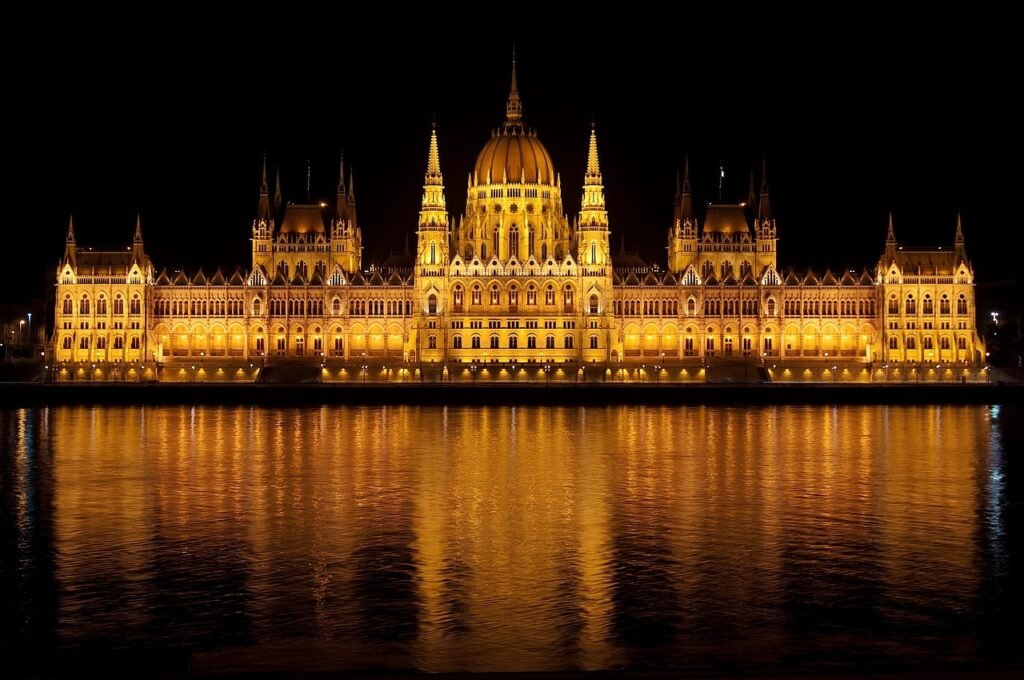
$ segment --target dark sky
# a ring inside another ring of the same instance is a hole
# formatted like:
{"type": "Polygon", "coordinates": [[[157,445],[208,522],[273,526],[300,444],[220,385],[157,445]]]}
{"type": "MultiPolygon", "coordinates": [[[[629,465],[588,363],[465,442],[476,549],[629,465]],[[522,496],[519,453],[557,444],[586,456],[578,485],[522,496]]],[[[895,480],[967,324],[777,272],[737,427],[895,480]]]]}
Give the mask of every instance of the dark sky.
{"type": "Polygon", "coordinates": [[[571,23],[483,16],[474,30],[437,28],[425,17],[422,31],[397,31],[383,22],[337,24],[314,17],[276,22],[259,36],[223,21],[199,23],[183,18],[142,19],[134,29],[78,30],[67,24],[46,40],[47,60],[14,69],[8,135],[15,218],[7,233],[29,245],[13,259],[14,276],[4,277],[2,299],[13,301],[37,295],[60,256],[69,212],[74,212],[79,244],[121,248],[130,242],[136,210],[141,210],[147,249],[159,267],[246,267],[263,152],[282,167],[286,199],[304,199],[306,160],[311,161],[313,198],[333,196],[340,148],[355,171],[360,220],[369,259],[382,259],[415,228],[431,118],[436,114],[450,212],[463,212],[467,174],[491,129],[503,121],[512,43],[516,41],[525,118],[550,151],[563,180],[566,211],[577,213],[590,120],[596,120],[614,242],[663,262],[677,169],[688,153],[697,203],[716,198],[718,162],[726,164],[727,198],[744,199],[751,170],[765,155],[780,235],[780,266],[873,266],[883,246],[887,212],[894,211],[898,239],[909,244],[948,245],[952,239],[957,209],[963,212],[968,247],[980,279],[1005,279],[1018,254],[1005,247],[1020,208],[1020,119],[1013,101],[1020,81],[1005,22],[952,15],[899,21],[877,16],[749,17],[741,13],[686,22],[651,16],[638,23],[608,15],[585,29],[571,23]]]}

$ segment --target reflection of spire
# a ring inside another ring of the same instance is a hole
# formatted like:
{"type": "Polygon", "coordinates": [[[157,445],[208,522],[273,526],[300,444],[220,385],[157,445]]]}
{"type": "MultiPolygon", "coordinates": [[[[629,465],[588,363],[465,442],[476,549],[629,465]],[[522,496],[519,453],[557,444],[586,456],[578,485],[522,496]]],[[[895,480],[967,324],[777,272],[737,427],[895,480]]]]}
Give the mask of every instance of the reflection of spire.
{"type": "Polygon", "coordinates": [[[522,105],[518,89],[515,49],[513,45],[512,64],[511,86],[506,109],[507,116],[506,127],[513,126],[521,126],[522,112],[522,105]]]}

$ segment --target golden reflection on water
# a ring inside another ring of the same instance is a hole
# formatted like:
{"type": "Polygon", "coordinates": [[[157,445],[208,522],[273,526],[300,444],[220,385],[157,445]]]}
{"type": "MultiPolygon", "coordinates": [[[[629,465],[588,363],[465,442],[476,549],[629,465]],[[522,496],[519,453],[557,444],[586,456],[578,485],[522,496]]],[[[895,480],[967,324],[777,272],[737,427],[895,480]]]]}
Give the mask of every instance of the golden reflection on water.
{"type": "MultiPolygon", "coordinates": [[[[867,633],[898,624],[927,637],[972,602],[978,587],[979,492],[989,472],[989,409],[985,407],[478,407],[393,407],[276,410],[246,407],[51,408],[40,413],[53,462],[53,548],[60,591],[57,625],[61,640],[176,641],[202,649],[199,666],[280,669],[369,666],[412,667],[433,671],[664,667],[743,657],[771,663],[849,648],[907,656],[916,650],[867,633]]],[[[23,468],[24,444],[12,459],[23,468]]]]}

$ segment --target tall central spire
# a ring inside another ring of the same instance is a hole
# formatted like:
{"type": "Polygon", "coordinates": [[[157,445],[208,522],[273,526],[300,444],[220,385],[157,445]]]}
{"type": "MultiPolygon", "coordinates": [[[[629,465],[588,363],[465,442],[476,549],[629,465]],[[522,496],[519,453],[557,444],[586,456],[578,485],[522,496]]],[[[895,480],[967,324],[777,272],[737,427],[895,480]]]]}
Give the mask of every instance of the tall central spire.
{"type": "Polygon", "coordinates": [[[431,184],[442,185],[443,181],[439,161],[439,154],[436,130],[436,126],[433,126],[429,145],[428,162],[425,179],[425,184],[431,184]]]}
{"type": "Polygon", "coordinates": [[[507,128],[511,126],[522,126],[522,105],[519,94],[518,87],[515,49],[513,45],[512,63],[511,86],[506,108],[507,117],[505,126],[507,128]]]}
{"type": "Polygon", "coordinates": [[[596,133],[596,124],[592,123],[592,129],[589,144],[588,158],[586,174],[586,183],[601,183],[601,174],[599,166],[599,162],[596,133]]]}

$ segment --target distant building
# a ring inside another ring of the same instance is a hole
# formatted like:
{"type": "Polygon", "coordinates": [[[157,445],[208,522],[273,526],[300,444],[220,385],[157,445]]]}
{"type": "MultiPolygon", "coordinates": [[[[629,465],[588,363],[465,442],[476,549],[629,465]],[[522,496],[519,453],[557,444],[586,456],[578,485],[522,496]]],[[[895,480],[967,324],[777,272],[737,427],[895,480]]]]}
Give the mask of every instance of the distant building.
{"type": "Polygon", "coordinates": [[[364,263],[353,179],[341,167],[335,204],[285,205],[278,177],[272,198],[265,163],[252,235],[252,265],[248,271],[197,273],[157,271],[146,253],[139,221],[130,247],[114,253],[80,248],[69,222],[65,253],[58,267],[52,355],[56,379],[195,378],[252,379],[266,363],[307,360],[328,372],[372,363],[383,370],[452,372],[513,366],[565,370],[594,366],[604,372],[635,366],[703,366],[741,362],[781,365],[931,365],[964,371],[984,362],[984,347],[975,327],[974,278],[958,219],[952,249],[907,251],[896,244],[891,217],[884,251],[874,270],[814,273],[777,270],[777,229],[763,172],[759,194],[746,204],[710,204],[699,221],[691,192],[688,164],[676,192],[674,220],[668,229],[668,262],[649,265],[636,257],[612,252],[596,132],[591,130],[580,212],[570,220],[563,207],[561,179],[545,146],[524,123],[514,64],[505,122],[484,145],[469,176],[466,210],[457,220],[448,215],[436,131],[431,133],[415,251],[377,264],[364,263]]]}

